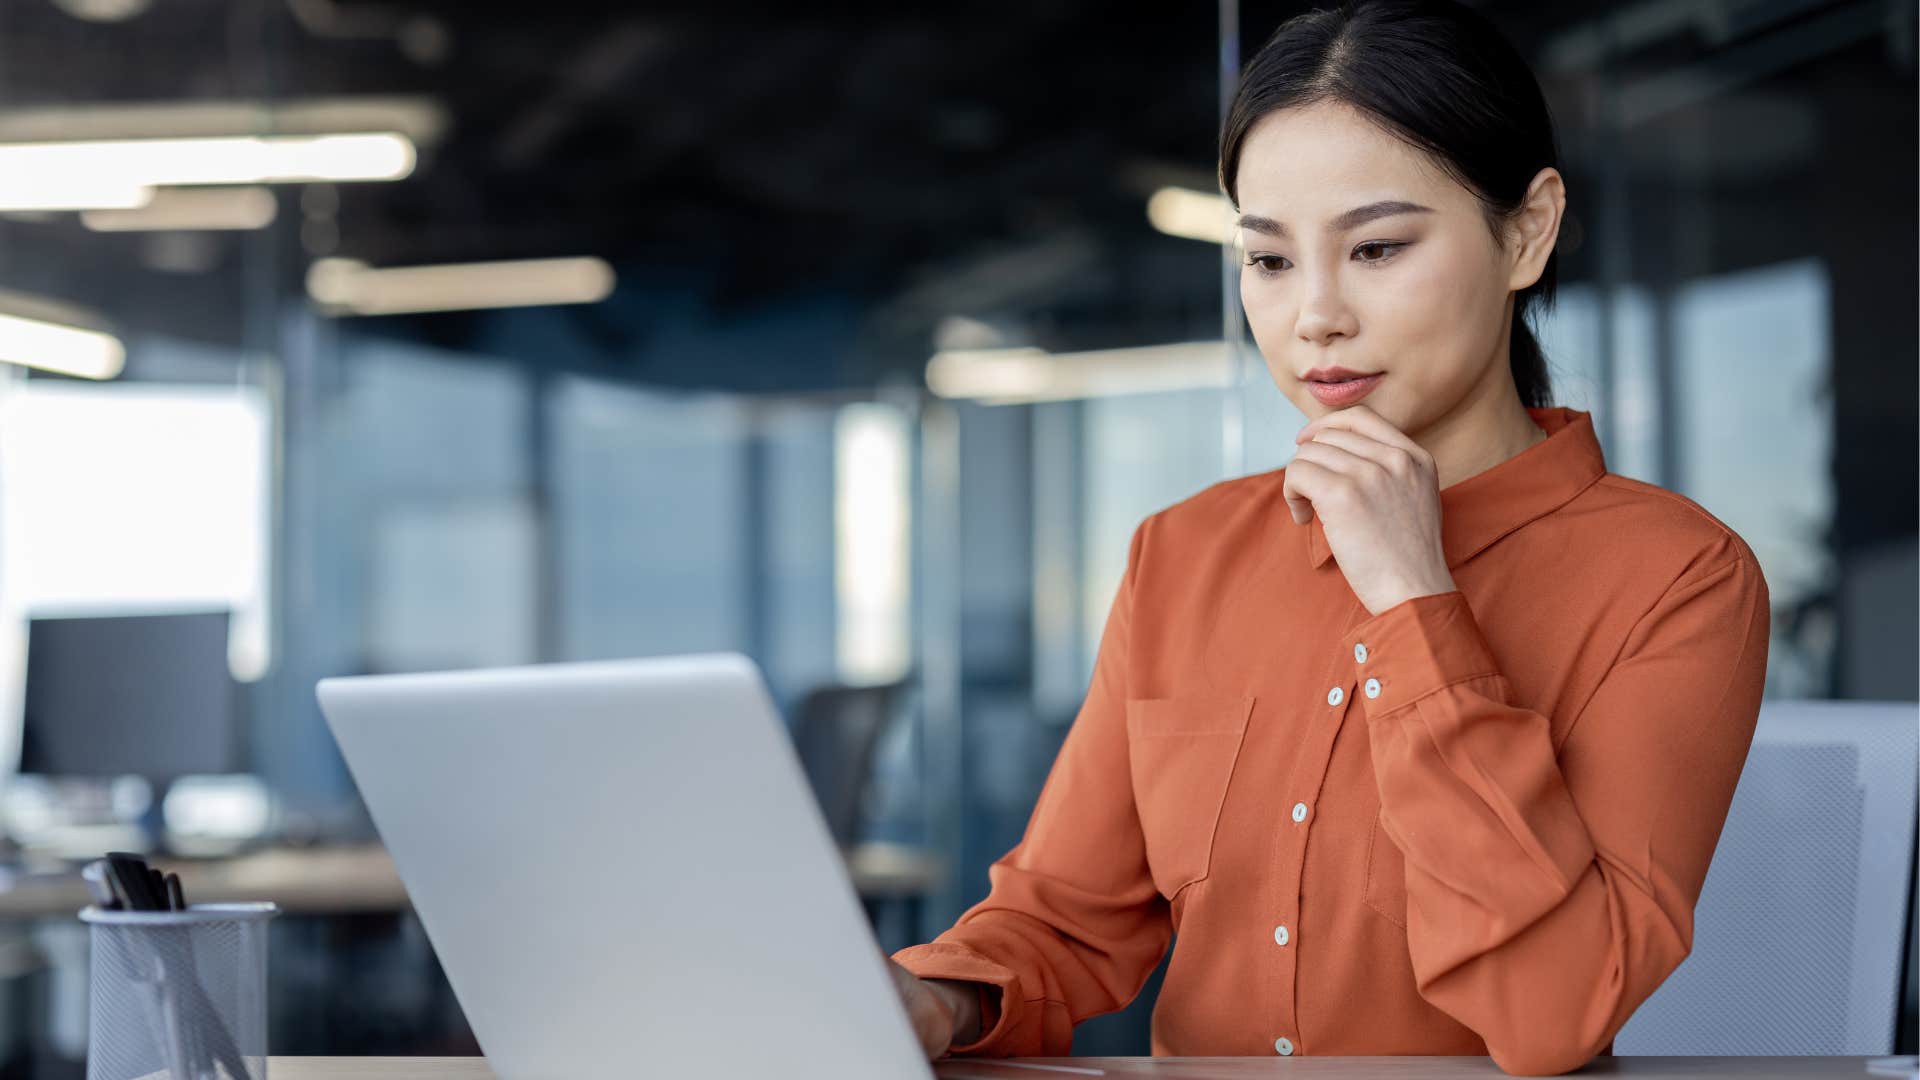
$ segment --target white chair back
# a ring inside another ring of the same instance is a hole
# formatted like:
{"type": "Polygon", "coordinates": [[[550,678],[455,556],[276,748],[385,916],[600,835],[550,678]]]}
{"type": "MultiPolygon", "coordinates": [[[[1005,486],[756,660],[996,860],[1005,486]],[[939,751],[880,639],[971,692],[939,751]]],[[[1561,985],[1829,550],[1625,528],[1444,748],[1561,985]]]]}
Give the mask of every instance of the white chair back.
{"type": "Polygon", "coordinates": [[[1833,701],[1765,701],[1752,747],[1697,907],[1692,954],[1633,1015],[1615,1039],[1616,1055],[1882,1055],[1892,1053],[1906,941],[1906,913],[1913,881],[1920,705],[1833,701]]]}

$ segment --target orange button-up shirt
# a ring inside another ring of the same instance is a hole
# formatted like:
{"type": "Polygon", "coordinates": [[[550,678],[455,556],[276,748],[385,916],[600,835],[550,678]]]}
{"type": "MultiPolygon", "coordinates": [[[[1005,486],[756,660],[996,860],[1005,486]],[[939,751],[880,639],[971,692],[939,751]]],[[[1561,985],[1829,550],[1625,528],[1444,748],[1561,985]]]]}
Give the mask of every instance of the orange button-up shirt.
{"type": "Polygon", "coordinates": [[[1283,470],[1223,482],[1146,519],[1135,532],[1086,698],[1042,788],[1022,841],[990,867],[990,892],[933,941],[893,954],[918,976],[982,982],[983,1036],[950,1054],[1067,1056],[1077,1022],[1125,1007],[1175,941],[1150,1031],[1154,1055],[1488,1055],[1512,1074],[1558,1074],[1610,1050],[1614,1033],[1691,949],[1692,914],[1756,725],[1769,640],[1769,594],[1754,554],[1736,533],[1686,497],[1607,472],[1588,412],[1528,409],[1550,438],[1441,492],[1444,557],[1458,588],[1368,613],[1333,560],[1319,519],[1295,524],[1282,497],[1283,470]]]}

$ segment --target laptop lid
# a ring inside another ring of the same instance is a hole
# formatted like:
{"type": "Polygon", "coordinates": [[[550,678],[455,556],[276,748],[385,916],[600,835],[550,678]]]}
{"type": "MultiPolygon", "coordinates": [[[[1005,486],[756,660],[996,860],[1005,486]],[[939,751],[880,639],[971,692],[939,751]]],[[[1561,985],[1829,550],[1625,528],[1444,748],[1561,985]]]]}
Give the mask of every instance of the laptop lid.
{"type": "Polygon", "coordinates": [[[758,1077],[884,1080],[932,1077],[842,861],[755,665],[745,656],[727,653],[625,661],[322,680],[316,689],[325,716],[485,1055],[502,1080],[651,1076],[758,1077]]]}

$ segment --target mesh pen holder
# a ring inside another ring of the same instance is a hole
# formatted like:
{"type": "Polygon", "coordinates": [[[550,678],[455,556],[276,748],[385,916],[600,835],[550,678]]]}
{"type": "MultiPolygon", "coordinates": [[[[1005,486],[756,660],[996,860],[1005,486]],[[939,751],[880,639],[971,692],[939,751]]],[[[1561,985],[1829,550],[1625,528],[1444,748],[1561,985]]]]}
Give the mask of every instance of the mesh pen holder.
{"type": "Polygon", "coordinates": [[[267,1073],[267,927],[279,910],[273,903],[195,904],[183,911],[125,911],[86,907],[79,917],[91,927],[90,1015],[87,1080],[265,1080],[267,1073]]]}

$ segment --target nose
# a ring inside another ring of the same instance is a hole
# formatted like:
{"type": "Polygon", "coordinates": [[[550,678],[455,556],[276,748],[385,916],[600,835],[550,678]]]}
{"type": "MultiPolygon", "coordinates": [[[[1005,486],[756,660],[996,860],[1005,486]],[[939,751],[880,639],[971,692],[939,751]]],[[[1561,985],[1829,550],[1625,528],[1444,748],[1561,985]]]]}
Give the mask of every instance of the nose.
{"type": "Polygon", "coordinates": [[[1357,330],[1353,312],[1343,299],[1330,275],[1324,275],[1316,279],[1310,279],[1296,316],[1295,334],[1301,341],[1322,346],[1340,336],[1352,336],[1357,330]]]}

